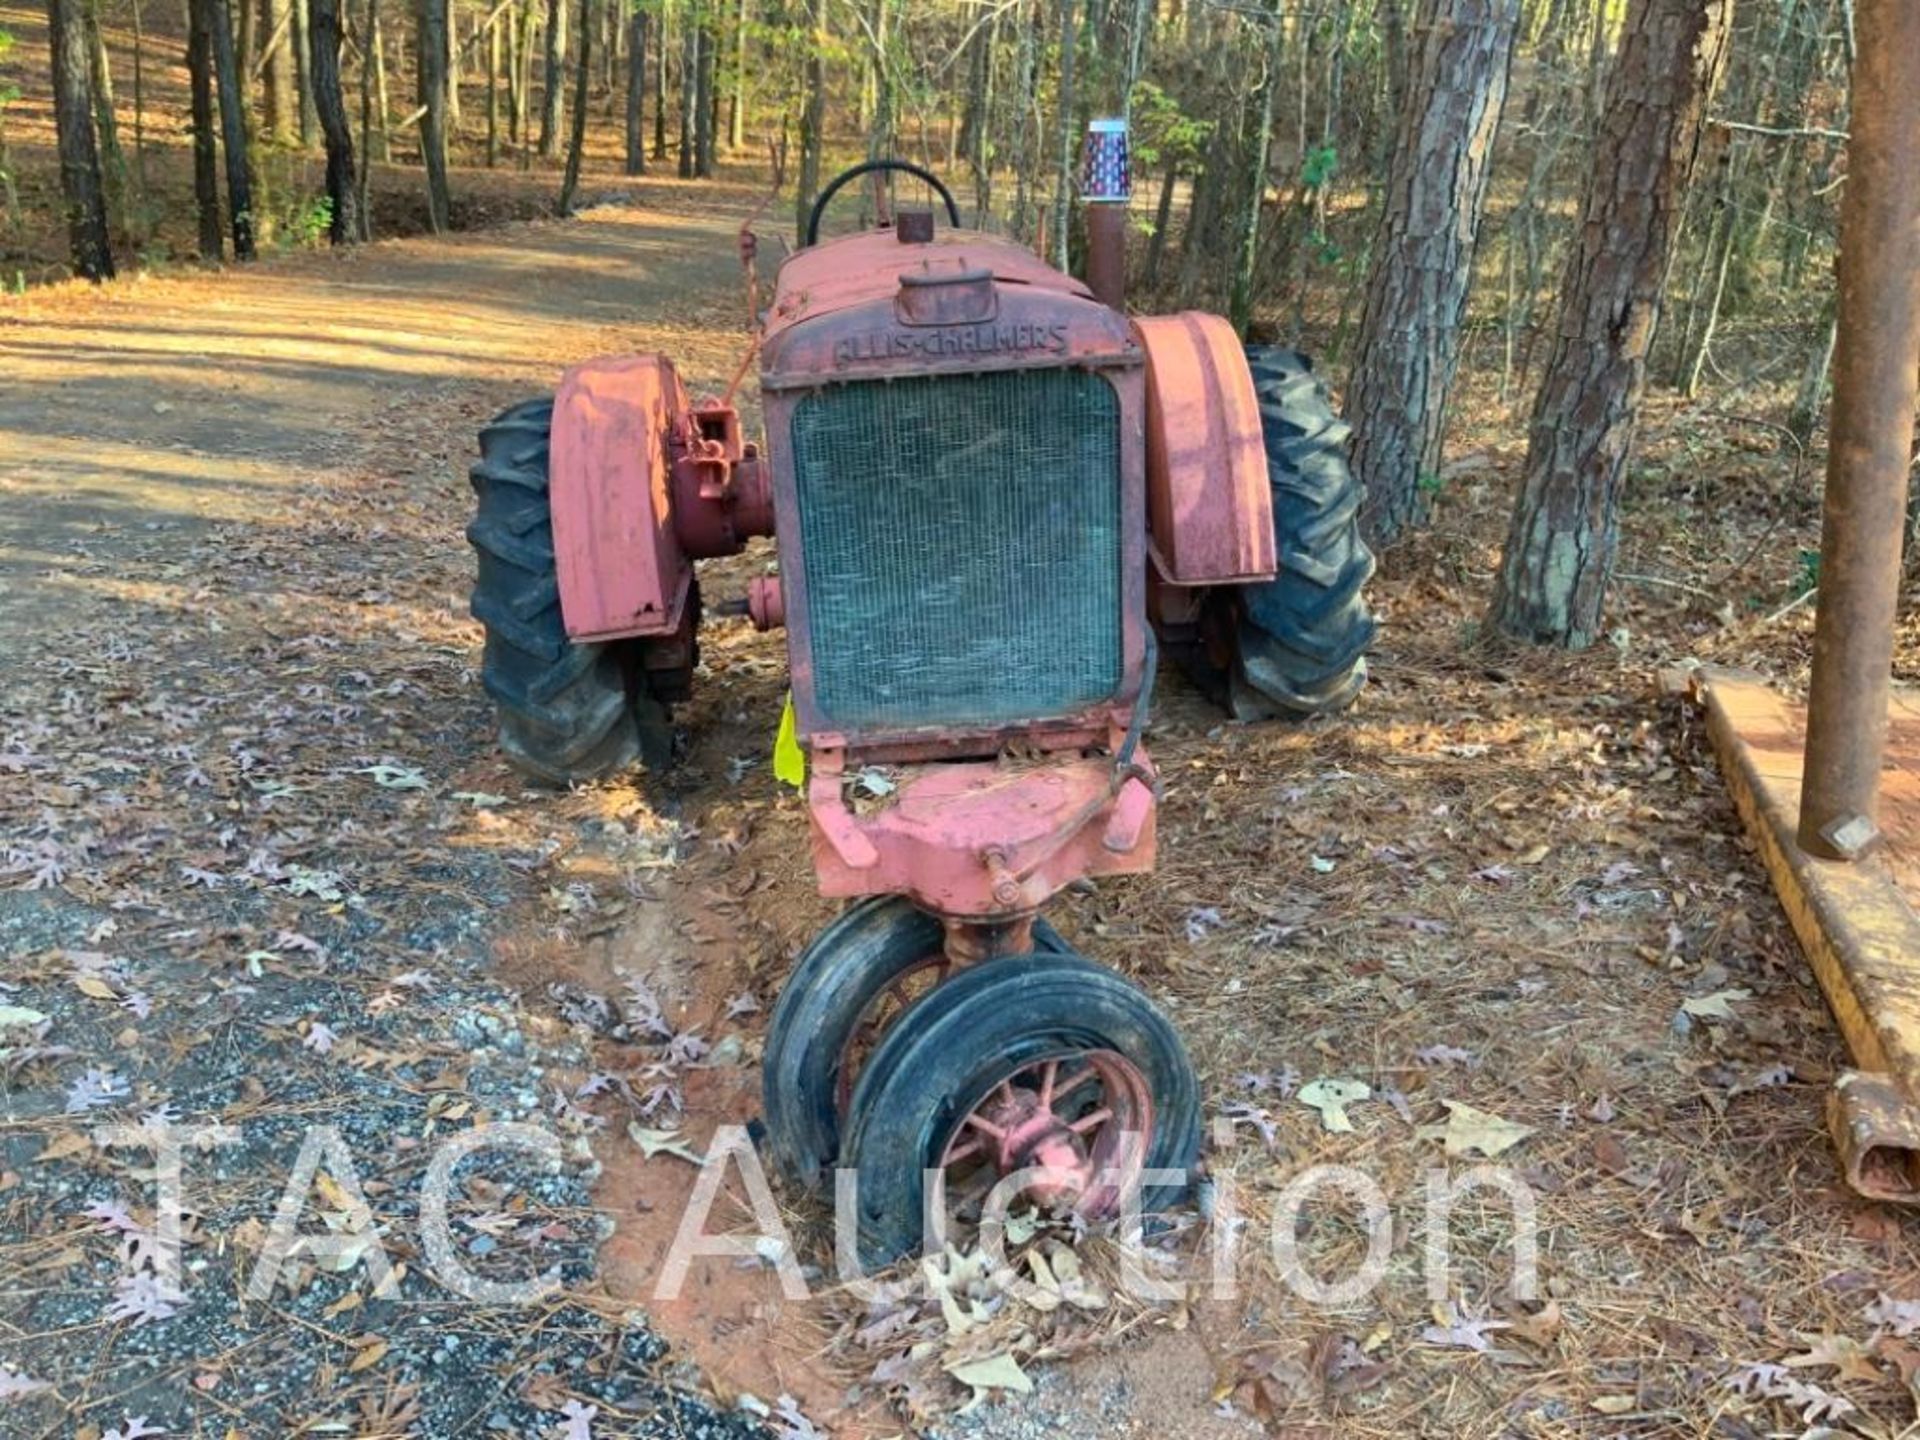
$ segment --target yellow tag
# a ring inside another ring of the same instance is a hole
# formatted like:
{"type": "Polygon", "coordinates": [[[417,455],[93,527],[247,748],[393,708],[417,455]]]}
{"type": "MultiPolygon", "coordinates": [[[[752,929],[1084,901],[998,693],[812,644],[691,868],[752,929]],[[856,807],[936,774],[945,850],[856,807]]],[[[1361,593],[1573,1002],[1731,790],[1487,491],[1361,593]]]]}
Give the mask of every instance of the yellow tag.
{"type": "Polygon", "coordinates": [[[791,691],[786,697],[773,749],[773,768],[776,779],[797,789],[804,788],[806,776],[806,763],[804,754],[797,739],[797,726],[791,691]]]}

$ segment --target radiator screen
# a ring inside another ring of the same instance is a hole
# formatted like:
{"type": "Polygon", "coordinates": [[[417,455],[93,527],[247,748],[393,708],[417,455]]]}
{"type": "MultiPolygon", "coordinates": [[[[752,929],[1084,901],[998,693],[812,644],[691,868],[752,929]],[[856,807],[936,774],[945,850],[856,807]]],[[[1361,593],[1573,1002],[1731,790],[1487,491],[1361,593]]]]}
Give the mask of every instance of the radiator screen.
{"type": "Polygon", "coordinates": [[[1110,697],[1121,681],[1121,468],[1117,394],[1104,378],[1083,371],[1048,369],[845,383],[806,396],[796,407],[792,429],[817,704],[835,726],[851,730],[939,725],[977,726],[1060,715],[1110,697]]]}

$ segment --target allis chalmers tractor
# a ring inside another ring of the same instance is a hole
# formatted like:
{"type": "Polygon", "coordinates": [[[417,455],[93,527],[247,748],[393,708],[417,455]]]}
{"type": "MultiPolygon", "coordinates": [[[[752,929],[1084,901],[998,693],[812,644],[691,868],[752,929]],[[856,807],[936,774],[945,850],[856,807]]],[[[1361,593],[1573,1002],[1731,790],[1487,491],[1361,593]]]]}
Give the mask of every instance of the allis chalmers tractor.
{"type": "MultiPolygon", "coordinates": [[[[1064,886],[1153,866],[1159,778],[1143,741],[1159,648],[1179,659],[1238,714],[1307,716],[1348,704],[1362,684],[1373,625],[1360,592],[1373,563],[1359,536],[1342,426],[1303,359],[1285,350],[1242,348],[1226,321],[1201,313],[1134,319],[1014,242],[962,229],[950,195],[923,170],[884,160],[839,177],[814,207],[811,243],[829,197],[856,173],[910,170],[939,194],[951,227],[935,233],[931,211],[795,252],[782,263],[758,339],[766,444],[748,441],[732,404],[690,398],[668,358],[642,353],[592,360],[567,372],[555,398],[512,408],[481,433],[473,611],[486,627],[484,673],[507,756],[536,778],[561,784],[672,756],[668,706],[688,696],[701,606],[694,563],[775,535],[780,573],[755,579],[743,607],[762,628],[785,625],[814,861],[822,893],[854,902],[808,946],[782,991],[764,1054],[767,1143],[787,1174],[817,1185],[838,1166],[856,1170],[862,1255],[883,1261],[913,1248],[932,1205],[963,1207],[1008,1173],[1027,1171],[1027,1194],[1091,1218],[1113,1214],[1147,1169],[1189,1169],[1201,1134],[1195,1075],[1173,1027],[1138,988],[1073,951],[1038,913],[1064,886]]],[[[1177,1194],[1154,1185],[1139,1199],[1151,1211],[1177,1194]]]]}

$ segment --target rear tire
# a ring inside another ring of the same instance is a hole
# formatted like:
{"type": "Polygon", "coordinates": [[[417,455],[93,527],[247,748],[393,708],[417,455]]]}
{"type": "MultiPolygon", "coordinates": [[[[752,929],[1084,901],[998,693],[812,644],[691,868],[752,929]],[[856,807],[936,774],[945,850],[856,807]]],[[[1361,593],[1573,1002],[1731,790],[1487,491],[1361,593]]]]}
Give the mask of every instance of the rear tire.
{"type": "Polygon", "coordinates": [[[486,629],[481,679],[497,708],[500,746],[514,767],[538,782],[559,786],[609,775],[643,759],[651,769],[662,769],[671,758],[672,728],[666,709],[647,691],[639,642],[575,643],[568,638],[561,615],[548,490],[550,398],[522,403],[500,414],[480,435],[481,458],[469,472],[478,508],[467,533],[479,563],[470,608],[486,629]]]}
{"type": "Polygon", "coordinates": [[[1223,701],[1236,719],[1309,718],[1351,706],[1367,681],[1366,653],[1378,628],[1363,593],[1376,564],[1358,529],[1363,489],[1349,468],[1346,449],[1351,427],[1334,415],[1324,387],[1304,355],[1282,347],[1256,346],[1246,352],[1260,406],[1273,507],[1277,560],[1275,580],[1216,591],[1207,601],[1198,644],[1182,650],[1199,686],[1223,701]]]}

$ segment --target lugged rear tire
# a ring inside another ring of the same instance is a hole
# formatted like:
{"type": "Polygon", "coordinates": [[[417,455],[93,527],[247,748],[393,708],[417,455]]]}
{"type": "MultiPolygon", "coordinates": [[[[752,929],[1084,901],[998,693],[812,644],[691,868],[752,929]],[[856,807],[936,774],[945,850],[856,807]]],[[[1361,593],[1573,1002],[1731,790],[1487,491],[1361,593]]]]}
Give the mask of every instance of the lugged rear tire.
{"type": "Polygon", "coordinates": [[[1346,450],[1351,428],[1333,413],[1325,388],[1305,355],[1279,346],[1257,346],[1246,350],[1259,402],[1273,505],[1278,570],[1274,581],[1237,587],[1220,595],[1212,622],[1227,638],[1232,658],[1223,684],[1202,685],[1220,692],[1236,718],[1252,720],[1280,716],[1302,719],[1349,707],[1367,683],[1366,653],[1378,628],[1363,593],[1376,564],[1359,531],[1363,489],[1349,468],[1346,450]]]}
{"type": "Polygon", "coordinates": [[[469,608],[485,629],[482,683],[496,704],[501,748],[516,769],[542,783],[560,786],[608,775],[643,759],[650,769],[663,769],[671,757],[672,731],[667,711],[647,690],[638,641],[577,644],[568,638],[561,617],[548,490],[551,399],[538,399],[510,407],[480,432],[481,458],[470,470],[477,515],[466,531],[479,563],[469,608]]]}

